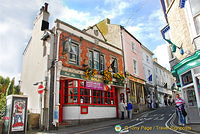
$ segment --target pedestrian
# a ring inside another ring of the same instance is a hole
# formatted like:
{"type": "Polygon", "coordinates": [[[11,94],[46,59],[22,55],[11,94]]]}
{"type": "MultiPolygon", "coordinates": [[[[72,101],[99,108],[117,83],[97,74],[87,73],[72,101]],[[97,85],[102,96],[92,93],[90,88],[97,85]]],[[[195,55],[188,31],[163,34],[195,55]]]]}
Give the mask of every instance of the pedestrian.
{"type": "Polygon", "coordinates": [[[131,102],[130,100],[127,106],[128,113],[130,121],[132,118],[132,114],[133,104],[132,106],[131,102]]]}
{"type": "Polygon", "coordinates": [[[158,108],[159,103],[157,98],[155,102],[156,108],[158,108]]]}
{"type": "Polygon", "coordinates": [[[121,118],[123,121],[124,117],[125,105],[123,102],[123,101],[122,99],[119,105],[119,109],[121,112],[121,118]]]}
{"type": "Polygon", "coordinates": [[[179,95],[180,94],[176,94],[176,99],[175,100],[176,106],[176,110],[178,114],[179,119],[181,124],[179,125],[185,126],[186,123],[185,118],[183,114],[183,112],[185,112],[184,106],[185,102],[184,101],[179,95]]]}

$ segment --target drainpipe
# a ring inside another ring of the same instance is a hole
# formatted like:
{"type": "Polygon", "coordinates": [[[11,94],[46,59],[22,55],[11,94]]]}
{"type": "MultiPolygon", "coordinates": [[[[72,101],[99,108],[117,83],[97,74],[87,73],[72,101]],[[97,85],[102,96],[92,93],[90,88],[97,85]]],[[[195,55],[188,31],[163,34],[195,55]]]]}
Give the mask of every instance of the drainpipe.
{"type": "Polygon", "coordinates": [[[57,33],[58,32],[54,33],[53,46],[53,53],[52,57],[53,57],[50,70],[50,84],[49,99],[49,130],[52,130],[54,128],[53,123],[53,119],[54,103],[54,95],[55,79],[55,72],[56,68],[55,64],[56,60],[57,48],[57,33]]]}
{"type": "MultiPolygon", "coordinates": [[[[122,52],[123,56],[123,62],[124,60],[123,64],[124,68],[123,67],[124,70],[123,70],[125,74],[125,62],[124,50],[123,37],[122,30],[124,29],[120,24],[120,30],[121,38],[122,46],[122,50],[123,54],[122,52]]],[[[128,93],[126,93],[127,105],[128,103],[128,93]]],[[[127,83],[125,83],[125,90],[126,92],[127,84],[127,83]]]]}

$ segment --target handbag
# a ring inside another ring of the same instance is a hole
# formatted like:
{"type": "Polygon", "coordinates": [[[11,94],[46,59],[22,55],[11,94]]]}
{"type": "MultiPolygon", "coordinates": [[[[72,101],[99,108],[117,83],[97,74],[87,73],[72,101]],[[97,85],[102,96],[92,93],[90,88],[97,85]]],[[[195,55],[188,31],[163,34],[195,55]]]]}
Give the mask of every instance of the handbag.
{"type": "Polygon", "coordinates": [[[187,115],[187,111],[186,113],[185,109],[182,109],[182,113],[185,118],[187,115]]]}

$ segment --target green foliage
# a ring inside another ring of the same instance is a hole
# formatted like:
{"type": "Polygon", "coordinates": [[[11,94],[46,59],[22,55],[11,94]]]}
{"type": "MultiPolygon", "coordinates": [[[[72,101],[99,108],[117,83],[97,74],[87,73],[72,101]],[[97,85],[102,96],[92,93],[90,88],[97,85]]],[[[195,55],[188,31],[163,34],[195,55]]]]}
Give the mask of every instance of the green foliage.
{"type": "Polygon", "coordinates": [[[13,94],[14,88],[14,80],[16,79],[13,78],[9,85],[7,89],[6,96],[11,95],[9,94],[13,94]]]}

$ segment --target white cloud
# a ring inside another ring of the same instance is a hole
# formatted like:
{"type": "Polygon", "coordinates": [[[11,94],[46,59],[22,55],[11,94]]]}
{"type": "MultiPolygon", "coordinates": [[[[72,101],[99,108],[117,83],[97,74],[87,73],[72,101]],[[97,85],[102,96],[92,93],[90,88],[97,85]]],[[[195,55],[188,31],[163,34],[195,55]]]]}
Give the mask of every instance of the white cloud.
{"type": "Polygon", "coordinates": [[[157,58],[157,62],[161,65],[169,70],[170,70],[169,60],[169,56],[168,49],[169,49],[167,45],[166,44],[162,44],[162,45],[157,46],[155,50],[152,52],[154,53],[156,58],[157,58]]]}

